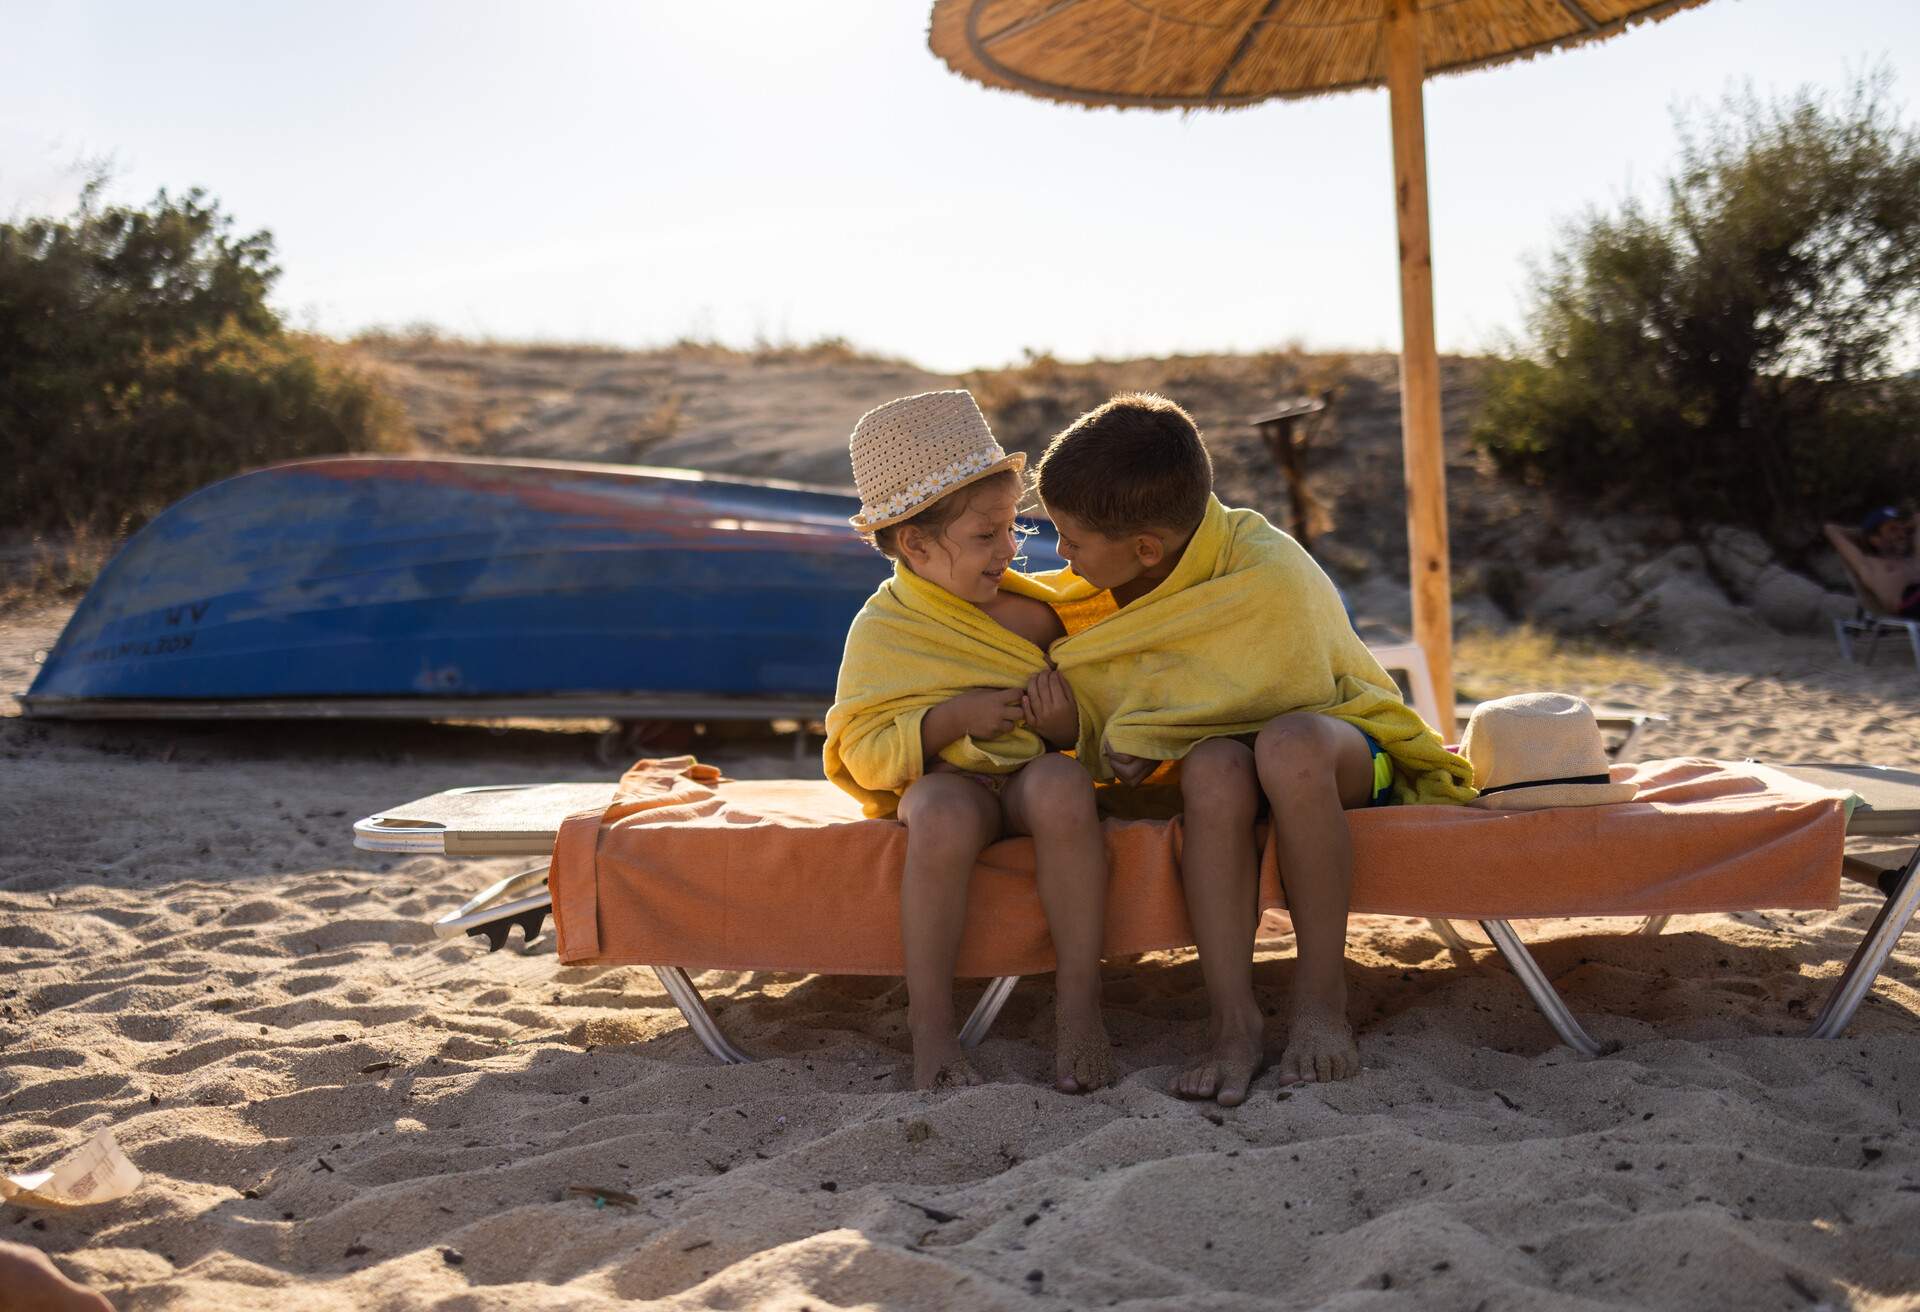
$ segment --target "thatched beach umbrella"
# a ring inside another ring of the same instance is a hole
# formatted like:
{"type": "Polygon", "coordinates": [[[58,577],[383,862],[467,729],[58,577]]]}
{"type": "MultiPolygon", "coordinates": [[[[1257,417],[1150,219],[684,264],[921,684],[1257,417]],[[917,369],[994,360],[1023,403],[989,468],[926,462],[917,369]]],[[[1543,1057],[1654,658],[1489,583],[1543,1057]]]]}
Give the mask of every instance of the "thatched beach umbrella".
{"type": "Polygon", "coordinates": [[[1434,338],[1422,83],[1427,74],[1464,71],[1619,34],[1637,22],[1661,18],[1705,0],[935,0],[929,45],[954,70],[985,85],[1081,105],[1177,109],[1229,107],[1387,85],[1390,99],[1403,325],[1401,368],[1405,469],[1415,638],[1426,649],[1440,706],[1452,707],[1451,610],[1437,355],[1434,338]]]}

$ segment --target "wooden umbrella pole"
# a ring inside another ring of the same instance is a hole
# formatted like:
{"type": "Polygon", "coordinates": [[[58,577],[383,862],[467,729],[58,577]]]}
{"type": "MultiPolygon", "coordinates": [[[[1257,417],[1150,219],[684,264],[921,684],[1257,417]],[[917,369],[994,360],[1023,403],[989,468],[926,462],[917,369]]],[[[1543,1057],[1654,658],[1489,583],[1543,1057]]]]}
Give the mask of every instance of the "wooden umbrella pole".
{"type": "Polygon", "coordinates": [[[1416,0],[1390,0],[1386,39],[1399,246],[1403,344],[1401,359],[1403,438],[1414,637],[1425,651],[1443,723],[1436,726],[1445,741],[1453,741],[1452,633],[1449,558],[1438,365],[1434,325],[1423,101],[1424,62],[1416,0]]]}

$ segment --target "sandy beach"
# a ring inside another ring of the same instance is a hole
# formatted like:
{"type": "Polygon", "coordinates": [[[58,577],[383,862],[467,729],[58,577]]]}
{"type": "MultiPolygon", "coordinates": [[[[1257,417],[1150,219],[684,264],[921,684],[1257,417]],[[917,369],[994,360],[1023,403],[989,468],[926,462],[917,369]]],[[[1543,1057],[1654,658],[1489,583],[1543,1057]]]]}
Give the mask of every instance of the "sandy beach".
{"type": "Polygon", "coordinates": [[[0,1312],[1080,1312],[1920,1312],[1920,831],[1919,752],[1920,447],[1920,3],[1666,0],[929,0],[843,4],[234,6],[16,4],[0,27],[0,1312]],[[354,824],[452,789],[583,784],[483,859],[361,850],[354,824]],[[955,1014],[1008,999],[966,1062],[945,1040],[948,964],[1053,973],[957,981],[955,1014]],[[1180,789],[1093,790],[1178,757],[1188,817],[1156,829],[1180,789]],[[1503,913],[1746,906],[1791,909],[1501,921],[1503,913]],[[760,965],[913,970],[916,1035],[902,978],[745,970],[760,965]],[[555,869],[551,907],[499,915],[555,869]],[[439,935],[473,901],[492,934],[439,935]],[[1266,842],[1254,893],[1236,830],[1266,842]],[[713,778],[811,785],[704,792],[713,778]]]}
{"type": "MultiPolygon", "coordinates": [[[[1204,993],[1190,952],[1110,962],[1105,994],[1122,1080],[1085,1099],[1050,1092],[1050,981],[1025,981],[978,1056],[991,1084],[948,1094],[902,1093],[905,993],[895,980],[712,974],[698,980],[752,1065],[721,1067],[698,1045],[645,969],[559,969],[548,934],[488,955],[478,939],[435,941],[427,922],[515,863],[392,858],[353,850],[353,819],[452,785],[605,777],[593,726],[69,725],[22,720],[12,703],[0,721],[0,956],[0,1156],[9,1172],[37,1169],[108,1127],[146,1178],[126,1200],[66,1214],[0,1208],[0,1235],[39,1247],[120,1308],[1062,1307],[1905,1308],[1920,1306],[1920,942],[1910,937],[1842,1042],[1797,1038],[1878,901],[1851,887],[1833,912],[1681,917],[1656,941],[1617,921],[1528,925],[1546,969],[1613,1054],[1587,1062],[1560,1045],[1493,953],[1455,961],[1419,922],[1366,917],[1351,932],[1353,1006],[1366,1071],[1350,1084],[1279,1091],[1269,1076],[1237,1110],[1175,1101],[1163,1086],[1203,1033],[1204,993]],[[632,1198],[599,1204],[578,1186],[632,1198]]],[[[1914,672],[1887,656],[1868,669],[1839,665],[1829,643],[1785,638],[1682,657],[1634,658],[1626,677],[1573,690],[1664,711],[1638,754],[1911,761],[1914,672]]],[[[67,613],[55,607],[13,615],[0,628],[0,686],[20,688],[67,613]]],[[[772,739],[707,753],[738,778],[794,772],[791,745],[772,739]]],[[[1280,1014],[1293,963],[1283,919],[1270,925],[1258,968],[1263,1003],[1280,1014]]],[[[1462,684],[1507,692],[1466,645],[1462,684]]]]}

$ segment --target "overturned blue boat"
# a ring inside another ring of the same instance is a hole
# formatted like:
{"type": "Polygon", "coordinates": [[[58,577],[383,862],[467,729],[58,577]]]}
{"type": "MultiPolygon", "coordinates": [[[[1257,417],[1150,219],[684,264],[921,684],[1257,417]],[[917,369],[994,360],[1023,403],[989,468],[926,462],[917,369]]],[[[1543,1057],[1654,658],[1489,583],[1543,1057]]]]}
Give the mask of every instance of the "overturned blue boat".
{"type": "MultiPolygon", "coordinates": [[[[847,527],[858,502],[833,490],[667,469],[522,460],[343,457],[282,464],[213,484],[169,508],[128,541],[79,605],[22,702],[28,715],[69,718],[606,716],[621,719],[818,718],[830,703],[847,626],[890,566],[847,527]]],[[[1025,551],[1027,569],[1057,568],[1051,526],[1040,522],[1025,551]]]]}

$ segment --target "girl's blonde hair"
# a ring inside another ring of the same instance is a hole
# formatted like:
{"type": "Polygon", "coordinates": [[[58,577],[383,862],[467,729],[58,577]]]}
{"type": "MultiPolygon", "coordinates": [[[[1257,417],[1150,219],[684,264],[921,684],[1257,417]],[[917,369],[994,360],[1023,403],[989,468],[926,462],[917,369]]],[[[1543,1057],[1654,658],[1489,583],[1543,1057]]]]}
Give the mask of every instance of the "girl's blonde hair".
{"type": "Polygon", "coordinates": [[[984,490],[1013,486],[1024,509],[1028,491],[1024,477],[1014,469],[1006,469],[964,486],[930,503],[909,518],[859,535],[888,558],[897,561],[903,559],[897,541],[901,530],[912,527],[937,539],[943,537],[947,528],[967,510],[976,496],[984,490]]]}

